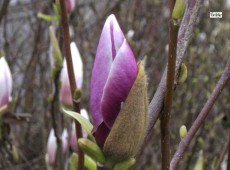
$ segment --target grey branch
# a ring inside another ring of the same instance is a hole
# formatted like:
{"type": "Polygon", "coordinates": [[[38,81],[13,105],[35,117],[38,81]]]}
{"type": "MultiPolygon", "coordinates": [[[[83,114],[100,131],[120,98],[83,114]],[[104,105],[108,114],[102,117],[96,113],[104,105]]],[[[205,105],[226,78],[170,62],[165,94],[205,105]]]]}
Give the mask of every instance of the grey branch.
{"type": "MultiPolygon", "coordinates": [[[[198,14],[199,10],[200,9],[202,0],[189,0],[187,3],[187,7],[182,21],[181,24],[178,36],[177,54],[176,65],[175,77],[177,77],[180,65],[181,65],[183,59],[184,59],[187,48],[190,41],[192,37],[194,28],[198,14]]],[[[146,137],[147,141],[150,135],[151,137],[151,133],[156,122],[162,109],[165,94],[166,86],[166,77],[167,67],[166,67],[163,74],[162,78],[155,94],[149,105],[149,125],[146,137]]]]}

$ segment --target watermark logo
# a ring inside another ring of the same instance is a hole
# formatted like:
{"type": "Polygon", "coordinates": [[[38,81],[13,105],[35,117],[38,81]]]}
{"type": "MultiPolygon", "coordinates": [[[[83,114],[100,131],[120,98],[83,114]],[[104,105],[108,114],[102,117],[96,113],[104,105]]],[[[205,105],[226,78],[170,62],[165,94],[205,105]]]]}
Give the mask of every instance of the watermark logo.
{"type": "Polygon", "coordinates": [[[222,18],[222,12],[210,12],[210,18],[222,18]]]}

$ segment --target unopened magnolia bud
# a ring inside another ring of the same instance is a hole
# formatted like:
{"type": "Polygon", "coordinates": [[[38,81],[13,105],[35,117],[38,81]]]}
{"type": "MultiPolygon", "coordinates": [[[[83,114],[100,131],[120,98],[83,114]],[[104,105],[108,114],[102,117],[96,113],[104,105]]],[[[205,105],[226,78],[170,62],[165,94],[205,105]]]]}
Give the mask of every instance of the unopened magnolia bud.
{"type": "Polygon", "coordinates": [[[133,158],[131,158],[127,160],[116,164],[113,169],[114,170],[128,170],[129,169],[135,164],[136,160],[133,158]]]}
{"type": "Polygon", "coordinates": [[[47,153],[45,156],[46,170],[53,170],[52,166],[49,164],[49,160],[48,155],[47,153]]]}
{"type": "Polygon", "coordinates": [[[0,107],[0,119],[3,112],[4,113],[7,109],[7,105],[3,105],[5,106],[0,107]]]}
{"type": "Polygon", "coordinates": [[[52,21],[52,16],[51,15],[47,15],[40,12],[38,12],[37,15],[37,17],[44,20],[45,21],[52,21]]]}
{"type": "Polygon", "coordinates": [[[56,15],[61,15],[61,9],[60,2],[61,1],[57,0],[55,2],[55,9],[56,7],[55,11],[56,15]]]}
{"type": "Polygon", "coordinates": [[[53,49],[54,53],[54,55],[53,53],[55,67],[57,67],[59,69],[63,68],[62,67],[62,57],[59,45],[58,44],[57,38],[56,38],[53,27],[51,25],[49,28],[49,31],[51,42],[52,45],[54,50],[53,49]]]}
{"type": "MultiPolygon", "coordinates": [[[[91,170],[97,170],[97,168],[96,164],[89,156],[85,155],[84,156],[84,167],[85,165],[86,169],[91,170]]],[[[73,153],[70,158],[69,161],[69,170],[76,170],[78,165],[78,155],[75,153],[73,153]]]]}
{"type": "Polygon", "coordinates": [[[175,19],[181,19],[183,17],[186,6],[186,0],[176,0],[174,8],[172,14],[172,18],[175,19]]]}
{"type": "Polygon", "coordinates": [[[12,148],[12,152],[11,150],[13,158],[15,162],[18,162],[19,160],[19,156],[16,146],[13,145],[12,148]]]}
{"type": "Polygon", "coordinates": [[[95,161],[88,156],[86,154],[84,157],[84,164],[86,168],[86,169],[91,170],[97,170],[97,165],[95,161]]]}
{"type": "Polygon", "coordinates": [[[202,149],[199,153],[199,156],[195,165],[194,170],[203,170],[204,160],[203,153],[202,149]]]}
{"type": "Polygon", "coordinates": [[[180,84],[184,83],[187,78],[187,68],[185,64],[183,62],[180,67],[179,77],[178,80],[179,84],[180,84]]]}
{"type": "Polygon", "coordinates": [[[53,100],[53,95],[51,94],[49,94],[47,98],[48,103],[51,103],[53,100]]]}
{"type": "Polygon", "coordinates": [[[78,165],[78,155],[75,153],[74,153],[70,156],[69,161],[69,170],[76,170],[78,165]]]}
{"type": "Polygon", "coordinates": [[[203,138],[199,137],[197,140],[199,145],[201,146],[199,147],[204,147],[205,146],[205,142],[203,138]]]}
{"type": "Polygon", "coordinates": [[[81,90],[77,89],[75,89],[74,94],[74,100],[76,100],[76,101],[80,99],[82,94],[81,90]]]}
{"type": "Polygon", "coordinates": [[[117,162],[123,161],[128,159],[134,156],[139,148],[139,147],[143,140],[146,131],[147,121],[148,104],[147,95],[147,84],[146,77],[143,65],[141,62],[138,65],[138,74],[136,79],[119,113],[109,134],[105,142],[103,149],[105,155],[117,162]]]}
{"type": "Polygon", "coordinates": [[[103,154],[103,153],[98,145],[88,139],[84,138],[80,138],[78,141],[79,146],[85,153],[86,154],[96,161],[102,164],[106,163],[105,162],[105,158],[103,154]]]}
{"type": "Polygon", "coordinates": [[[57,73],[56,68],[54,67],[52,67],[50,74],[52,80],[54,80],[57,73]]]}
{"type": "Polygon", "coordinates": [[[187,134],[187,129],[185,125],[182,125],[180,128],[179,132],[180,134],[180,138],[183,139],[187,134]]]}

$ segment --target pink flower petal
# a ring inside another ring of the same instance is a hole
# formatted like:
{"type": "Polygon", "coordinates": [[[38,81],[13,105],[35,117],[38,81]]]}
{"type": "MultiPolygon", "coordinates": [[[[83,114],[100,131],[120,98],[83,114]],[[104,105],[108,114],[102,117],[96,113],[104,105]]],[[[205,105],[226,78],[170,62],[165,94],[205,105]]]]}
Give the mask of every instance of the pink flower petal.
{"type": "Polygon", "coordinates": [[[94,123],[95,126],[99,126],[102,122],[103,121],[102,114],[100,110],[100,104],[103,92],[104,87],[108,77],[112,64],[113,60],[116,55],[117,52],[122,44],[124,40],[124,36],[120,28],[114,15],[110,15],[107,19],[104,25],[99,42],[93,68],[91,80],[91,99],[90,97],[92,115],[94,123]]]}
{"type": "Polygon", "coordinates": [[[8,65],[4,57],[0,58],[0,85],[1,83],[0,90],[0,107],[1,107],[8,104],[9,103],[12,91],[12,77],[9,66],[8,65]]]}
{"type": "Polygon", "coordinates": [[[110,71],[109,76],[105,85],[101,102],[101,110],[105,124],[110,128],[112,128],[112,126],[121,108],[122,101],[123,103],[127,97],[136,78],[137,72],[137,65],[133,54],[126,40],[125,39],[115,58],[110,71]]]}

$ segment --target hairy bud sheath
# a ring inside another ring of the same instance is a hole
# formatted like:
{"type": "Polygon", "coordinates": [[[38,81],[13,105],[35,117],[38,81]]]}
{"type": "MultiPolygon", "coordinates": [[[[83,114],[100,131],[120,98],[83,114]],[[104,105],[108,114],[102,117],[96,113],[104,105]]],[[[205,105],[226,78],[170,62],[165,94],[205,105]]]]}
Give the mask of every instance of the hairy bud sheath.
{"type": "Polygon", "coordinates": [[[133,157],[137,151],[138,147],[141,143],[143,139],[146,130],[147,112],[148,107],[147,106],[147,83],[143,65],[139,62],[138,68],[139,68],[137,77],[129,94],[121,109],[121,110],[105,142],[103,149],[104,153],[110,157],[116,160],[124,160],[128,158],[133,157]]]}

